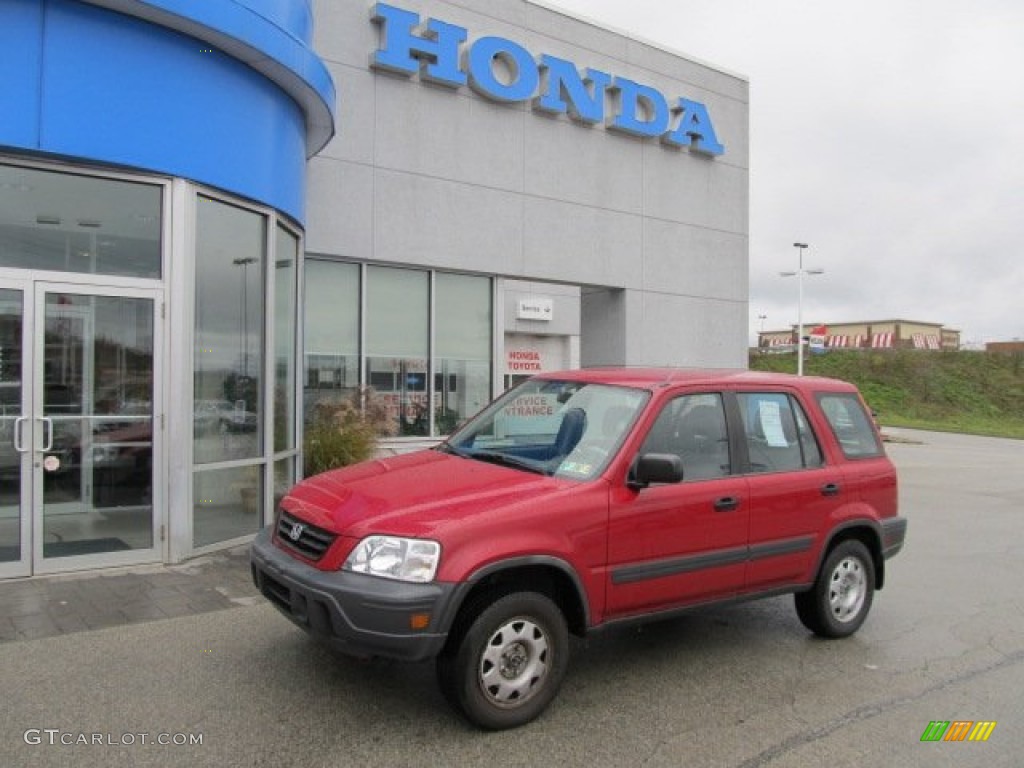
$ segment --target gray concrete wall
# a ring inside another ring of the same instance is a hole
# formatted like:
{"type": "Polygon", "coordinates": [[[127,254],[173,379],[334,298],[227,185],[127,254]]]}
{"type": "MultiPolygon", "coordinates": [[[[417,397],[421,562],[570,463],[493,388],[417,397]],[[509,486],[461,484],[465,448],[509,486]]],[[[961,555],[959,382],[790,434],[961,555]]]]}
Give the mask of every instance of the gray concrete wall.
{"type": "Polygon", "coordinates": [[[468,28],[470,42],[491,34],[511,39],[536,55],[546,53],[655,87],[669,98],[681,96],[705,103],[725,152],[714,158],[625,135],[536,112],[528,103],[497,104],[464,87],[457,90],[371,69],[368,61],[382,42],[367,3],[315,0],[316,50],[327,60],[339,92],[337,137],[311,162],[306,246],[309,252],[378,262],[416,265],[583,286],[581,355],[583,364],[655,364],[744,367],[746,362],[748,259],[748,83],[742,78],[524,0],[395,1],[397,7],[468,28]]]}

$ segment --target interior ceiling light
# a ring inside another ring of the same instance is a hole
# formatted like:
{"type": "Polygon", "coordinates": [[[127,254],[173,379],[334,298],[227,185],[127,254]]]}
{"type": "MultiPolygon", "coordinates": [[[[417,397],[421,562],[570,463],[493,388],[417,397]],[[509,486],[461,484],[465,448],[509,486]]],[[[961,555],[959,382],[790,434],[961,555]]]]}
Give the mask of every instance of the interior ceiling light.
{"type": "Polygon", "coordinates": [[[101,222],[97,220],[87,219],[79,219],[77,222],[78,226],[88,228],[98,228],[101,226],[101,222]]]}
{"type": "Polygon", "coordinates": [[[48,215],[36,215],[36,223],[44,225],[59,225],[61,221],[60,217],[56,216],[48,215]]]}

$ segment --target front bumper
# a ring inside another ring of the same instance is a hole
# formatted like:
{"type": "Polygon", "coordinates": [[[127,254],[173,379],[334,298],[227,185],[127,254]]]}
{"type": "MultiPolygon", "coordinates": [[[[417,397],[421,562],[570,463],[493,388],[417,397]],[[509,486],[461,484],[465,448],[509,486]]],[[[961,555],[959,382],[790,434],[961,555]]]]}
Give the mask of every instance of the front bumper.
{"type": "Polygon", "coordinates": [[[347,654],[359,656],[381,656],[410,661],[417,661],[437,656],[447,640],[447,627],[441,628],[442,619],[446,616],[455,592],[455,585],[441,583],[413,584],[343,571],[322,571],[296,559],[275,546],[271,539],[272,527],[266,527],[258,534],[250,548],[250,560],[253,579],[259,591],[295,624],[347,654]],[[428,627],[419,631],[409,628],[412,614],[430,614],[428,627]]]}

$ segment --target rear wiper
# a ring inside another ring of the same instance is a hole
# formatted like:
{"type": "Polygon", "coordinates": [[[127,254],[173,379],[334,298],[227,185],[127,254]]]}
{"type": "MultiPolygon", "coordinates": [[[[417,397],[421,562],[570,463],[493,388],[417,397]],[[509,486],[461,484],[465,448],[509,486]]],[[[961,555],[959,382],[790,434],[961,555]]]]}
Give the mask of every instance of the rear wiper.
{"type": "Polygon", "coordinates": [[[517,468],[536,473],[546,475],[547,471],[543,468],[530,461],[506,454],[492,451],[475,451],[470,453],[460,454],[470,458],[488,462],[517,468]]]}

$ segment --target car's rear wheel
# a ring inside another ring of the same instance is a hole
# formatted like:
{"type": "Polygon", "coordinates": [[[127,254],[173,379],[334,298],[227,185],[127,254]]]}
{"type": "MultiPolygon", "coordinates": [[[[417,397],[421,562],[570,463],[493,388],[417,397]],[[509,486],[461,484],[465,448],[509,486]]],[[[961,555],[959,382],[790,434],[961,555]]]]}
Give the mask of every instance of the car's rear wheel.
{"type": "Polygon", "coordinates": [[[857,631],[866,618],[872,603],[875,584],[874,562],[866,546],[861,541],[849,539],[838,544],[828,555],[811,590],[795,594],[796,611],[802,623],[815,634],[825,637],[836,638],[848,636],[857,631]]]}
{"type": "Polygon", "coordinates": [[[482,609],[459,636],[454,637],[437,661],[438,680],[447,697],[474,723],[484,728],[498,730],[520,726],[534,719],[545,709],[557,693],[567,668],[568,654],[568,632],[566,620],[557,605],[544,595],[530,591],[504,595],[482,609]]]}

